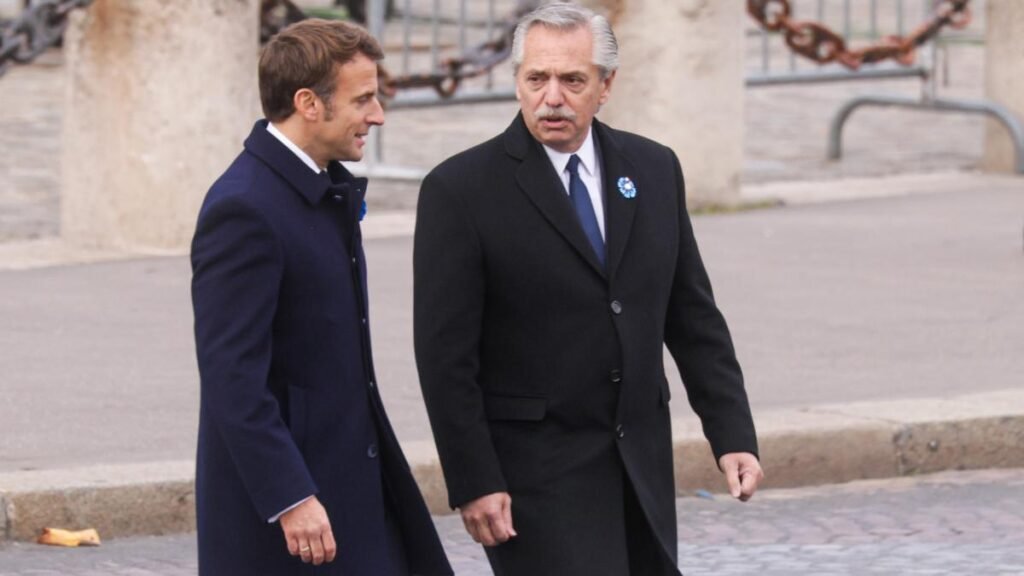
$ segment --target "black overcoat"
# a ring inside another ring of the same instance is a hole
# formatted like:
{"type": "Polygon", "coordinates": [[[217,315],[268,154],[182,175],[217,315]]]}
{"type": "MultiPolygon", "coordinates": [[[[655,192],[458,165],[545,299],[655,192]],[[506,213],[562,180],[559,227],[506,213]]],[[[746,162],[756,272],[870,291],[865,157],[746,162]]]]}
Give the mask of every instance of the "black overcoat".
{"type": "Polygon", "coordinates": [[[505,576],[620,576],[628,573],[623,514],[623,482],[630,481],[660,546],[674,562],[677,555],[669,392],[663,366],[663,345],[667,345],[680,370],[691,405],[700,417],[716,458],[725,452],[757,452],[755,433],[740,370],[725,321],[716,306],[686,210],[682,171],[672,150],[652,141],[593,122],[602,166],[606,222],[607,270],[601,267],[579,224],[566,191],[540,144],[531,137],[520,115],[504,134],[449,159],[425,177],[419,201],[414,260],[416,360],[453,507],[495,491],[510,491],[516,538],[497,547],[491,557],[505,576]]]}
{"type": "Polygon", "coordinates": [[[353,178],[339,163],[331,162],[332,179],[315,173],[267,131],[265,120],[256,124],[241,154],[211,188],[202,206],[192,246],[192,292],[201,394],[196,480],[196,496],[200,574],[214,576],[329,574],[352,576],[398,576],[396,538],[387,536],[384,498],[388,498],[413,573],[428,575],[452,574],[432,522],[385,414],[375,381],[367,318],[366,269],[358,221],[365,192],[366,180],[353,178]],[[327,511],[338,547],[337,560],[319,567],[308,566],[288,554],[281,527],[267,520],[309,494],[315,494],[327,511]]]}

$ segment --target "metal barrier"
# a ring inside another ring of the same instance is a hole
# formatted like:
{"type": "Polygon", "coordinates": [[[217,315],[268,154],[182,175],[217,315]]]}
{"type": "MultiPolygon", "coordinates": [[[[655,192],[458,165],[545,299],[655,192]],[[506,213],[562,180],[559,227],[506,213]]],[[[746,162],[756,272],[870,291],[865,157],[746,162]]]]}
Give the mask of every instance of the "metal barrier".
{"type": "MultiPolygon", "coordinates": [[[[411,0],[393,0],[397,16],[388,20],[384,19],[387,0],[367,0],[367,28],[382,43],[389,54],[388,73],[401,79],[454,76],[451,65],[478,60],[489,50],[494,53],[494,44],[506,38],[510,50],[511,33],[519,16],[540,4],[541,0],[411,0]],[[444,11],[453,5],[457,8],[453,11],[444,11]]],[[[495,74],[491,67],[505,58],[490,56],[490,65],[478,63],[470,77],[458,82],[459,90],[441,90],[440,86],[450,86],[450,78],[441,84],[422,83],[420,88],[403,86],[388,102],[388,110],[445,106],[472,103],[510,101],[515,99],[514,82],[511,73],[495,74]]],[[[370,135],[363,164],[351,166],[354,171],[377,177],[417,180],[426,174],[423,169],[386,164],[383,155],[384,130],[379,126],[370,135]]]]}
{"type": "MultiPolygon", "coordinates": [[[[1019,120],[1004,107],[986,100],[973,101],[937,98],[938,51],[943,39],[938,35],[916,50],[917,54],[912,64],[905,66],[889,63],[869,64],[852,68],[837,61],[823,65],[811,63],[801,65],[801,58],[781,40],[782,34],[761,27],[747,35],[758,40],[760,53],[759,65],[748,71],[746,82],[750,87],[784,84],[896,78],[918,78],[921,82],[921,95],[918,99],[880,95],[863,96],[851,99],[842,105],[831,122],[827,146],[829,159],[838,160],[842,154],[842,130],[854,111],[863,107],[892,107],[939,112],[954,112],[985,115],[1005,126],[1015,148],[1015,172],[1024,175],[1024,128],[1019,120]],[[773,61],[779,52],[784,53],[785,64],[779,68],[773,67],[773,61]]],[[[792,14],[785,14],[795,21],[799,17],[821,24],[838,21],[844,39],[861,36],[872,42],[885,41],[880,32],[882,19],[893,28],[890,33],[903,38],[909,24],[917,27],[917,21],[932,18],[941,2],[933,0],[860,0],[856,1],[797,0],[792,2],[792,14]],[[855,5],[860,8],[868,7],[867,22],[855,18],[852,11],[855,5]]]]}
{"type": "MultiPolygon", "coordinates": [[[[1024,174],[1024,128],[1009,111],[991,102],[944,99],[936,98],[939,41],[931,40],[916,50],[916,60],[908,65],[886,62],[872,63],[876,53],[859,54],[855,70],[836,62],[822,65],[805,61],[782,41],[783,34],[760,29],[747,32],[754,52],[746,77],[746,86],[755,87],[783,84],[906,78],[919,78],[922,88],[920,99],[879,96],[855,97],[839,108],[832,122],[827,147],[829,159],[840,159],[842,130],[854,111],[863,107],[887,106],[934,111],[987,115],[1005,126],[1016,148],[1016,172],[1024,174]]],[[[417,70],[444,71],[446,54],[470,54],[472,45],[494,39],[511,14],[539,3],[539,0],[393,0],[398,17],[384,21],[385,0],[367,0],[369,30],[388,47],[390,72],[406,77],[417,70]]],[[[833,25],[842,38],[882,43],[881,52],[893,52],[892,46],[884,46],[887,35],[904,37],[908,32],[921,33],[920,24],[934,17],[938,3],[934,0],[791,0],[793,16],[815,24],[833,25]]],[[[428,88],[400,90],[389,104],[390,109],[413,108],[514,100],[514,83],[511,75],[489,72],[481,82],[467,83],[448,97],[428,88]]],[[[384,176],[417,178],[423,171],[383,165],[382,131],[378,129],[368,148],[366,164],[368,171],[384,176]]],[[[768,3],[782,4],[779,0],[764,0],[768,3]]]]}
{"type": "MultiPolygon", "coordinates": [[[[1024,175],[1024,127],[1007,109],[992,102],[943,99],[936,97],[938,30],[946,24],[966,23],[966,0],[747,0],[750,12],[763,26],[746,34],[757,39],[755,65],[747,70],[746,85],[753,87],[782,84],[894,78],[920,78],[922,87],[920,99],[885,96],[866,96],[848,100],[833,117],[828,138],[828,158],[839,159],[842,153],[842,130],[854,111],[863,107],[896,107],[942,112],[983,114],[1004,125],[1015,147],[1015,171],[1024,175]],[[865,38],[874,44],[859,51],[845,48],[846,39],[865,38]],[[837,20],[841,35],[826,26],[837,20]],[[905,65],[882,62],[886,58],[902,60],[905,65]],[[882,29],[889,29],[897,38],[881,36],[882,29]],[[777,68],[773,62],[781,55],[786,64],[777,68]],[[908,24],[916,27],[910,36],[903,36],[908,24]],[[935,15],[938,8],[946,11],[945,21],[935,15]],[[799,54],[818,63],[802,64],[799,54]]],[[[390,65],[392,77],[384,86],[396,92],[388,107],[395,109],[514,100],[514,82],[509,69],[496,76],[493,69],[508,57],[512,30],[518,17],[544,0],[365,0],[367,26],[391,54],[397,51],[398,66],[390,65]],[[399,17],[385,18],[395,8],[399,17]],[[445,12],[454,3],[457,9],[445,12]]],[[[0,76],[10,63],[26,63],[59,41],[71,10],[89,5],[92,0],[33,0],[19,18],[0,26],[0,76]]],[[[422,170],[383,165],[383,130],[372,131],[362,171],[383,177],[420,178],[422,170]]],[[[263,18],[276,3],[297,12],[292,3],[263,1],[263,18]]],[[[285,22],[260,22],[267,34],[285,22]]],[[[300,11],[291,18],[302,18],[300,11]]]]}

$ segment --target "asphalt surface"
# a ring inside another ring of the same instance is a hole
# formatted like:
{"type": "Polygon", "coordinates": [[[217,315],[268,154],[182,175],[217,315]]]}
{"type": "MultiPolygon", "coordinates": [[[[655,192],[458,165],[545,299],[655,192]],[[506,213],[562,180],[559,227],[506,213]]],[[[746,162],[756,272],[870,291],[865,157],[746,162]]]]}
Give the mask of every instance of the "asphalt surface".
{"type": "MultiPolygon", "coordinates": [[[[754,575],[767,576],[961,575],[1024,576],[1024,469],[996,471],[950,472],[923,477],[859,482],[800,489],[763,491],[745,505],[719,495],[712,499],[690,497],[677,500],[679,524],[679,565],[686,576],[754,575]]],[[[63,549],[20,543],[0,544],[0,576],[183,576],[196,574],[195,534],[173,536],[114,539],[97,548],[63,549]]],[[[464,532],[459,517],[449,516],[434,518],[457,576],[491,575],[481,550],[464,532]]]]}
{"type": "MultiPolygon", "coordinates": [[[[695,229],[720,303],[733,331],[754,411],[859,401],[944,396],[1021,387],[1024,362],[1019,343],[1024,341],[1024,184],[1020,179],[979,177],[960,180],[947,192],[695,217],[695,229]]],[[[198,405],[198,380],[192,339],[188,260],[182,256],[19,270],[0,270],[0,365],[0,388],[11,401],[0,403],[0,471],[72,467],[90,464],[190,459],[193,455],[198,405]]],[[[374,350],[382,393],[401,441],[430,440],[414,364],[411,337],[411,236],[402,235],[368,241],[374,350]]],[[[676,372],[667,359],[674,392],[673,416],[692,419],[676,372]]]]}

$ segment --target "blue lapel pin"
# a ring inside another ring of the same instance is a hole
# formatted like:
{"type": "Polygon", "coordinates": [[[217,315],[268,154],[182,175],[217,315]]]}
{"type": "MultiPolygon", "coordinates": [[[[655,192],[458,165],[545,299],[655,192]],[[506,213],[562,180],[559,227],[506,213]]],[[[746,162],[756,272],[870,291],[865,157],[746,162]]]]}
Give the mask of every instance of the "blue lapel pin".
{"type": "Polygon", "coordinates": [[[632,180],[627,177],[620,177],[617,182],[619,192],[620,192],[625,199],[633,199],[637,194],[637,189],[632,180]]]}

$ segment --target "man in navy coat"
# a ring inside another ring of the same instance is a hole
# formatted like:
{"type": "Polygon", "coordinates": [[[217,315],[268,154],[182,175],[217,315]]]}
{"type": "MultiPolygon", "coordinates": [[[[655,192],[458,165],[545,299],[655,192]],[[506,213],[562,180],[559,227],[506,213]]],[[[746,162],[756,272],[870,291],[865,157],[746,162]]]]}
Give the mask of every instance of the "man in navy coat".
{"type": "Polygon", "coordinates": [[[192,248],[192,290],[201,397],[196,484],[199,566],[202,576],[320,574],[371,576],[448,575],[452,573],[427,510],[384,411],[373,368],[369,334],[365,263],[360,231],[367,180],[353,177],[337,160],[359,160],[369,127],[383,123],[383,111],[378,101],[377,62],[384,56],[377,42],[362,29],[345,23],[308,19],[281,32],[265,46],[259,65],[260,93],[266,120],[257,122],[237,159],[210,189],[200,213],[192,248]]]}
{"type": "Polygon", "coordinates": [[[715,303],[687,213],[682,172],[673,150],[639,136],[613,129],[593,118],[610,93],[617,63],[615,38],[606,19],[573,4],[549,4],[524,17],[514,35],[512,57],[521,112],[503,134],[445,161],[424,179],[419,200],[414,259],[415,341],[420,378],[453,507],[459,507],[469,533],[485,546],[496,576],[670,576],[678,574],[669,387],[664,373],[663,350],[667,345],[682,375],[689,401],[701,419],[715,457],[734,497],[748,500],[761,480],[756,437],[741,373],[726,324],[715,303]]]}

